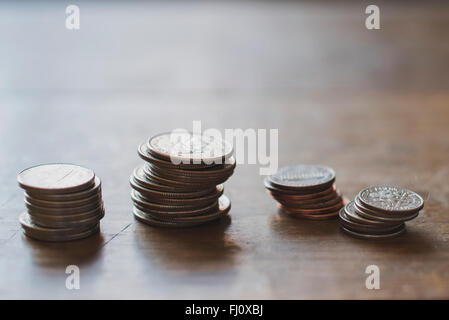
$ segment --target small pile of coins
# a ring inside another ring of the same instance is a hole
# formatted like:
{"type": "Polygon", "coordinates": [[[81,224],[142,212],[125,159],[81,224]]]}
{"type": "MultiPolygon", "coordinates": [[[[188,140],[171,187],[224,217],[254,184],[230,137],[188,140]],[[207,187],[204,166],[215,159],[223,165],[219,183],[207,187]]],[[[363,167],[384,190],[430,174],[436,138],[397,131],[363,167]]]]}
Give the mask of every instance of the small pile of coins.
{"type": "Polygon", "coordinates": [[[200,225],[226,216],[230,210],[231,202],[223,193],[224,189],[223,184],[233,173],[236,166],[236,161],[232,155],[233,149],[231,145],[223,140],[202,135],[185,132],[181,133],[172,132],[157,135],[138,146],[138,154],[146,163],[136,168],[129,180],[132,188],[131,197],[134,205],[133,214],[137,220],[153,226],[168,227],[188,227],[200,225]]]}
{"type": "Polygon", "coordinates": [[[395,237],[401,234],[405,231],[405,221],[416,218],[424,205],[424,199],[415,192],[403,188],[392,186],[371,186],[360,191],[353,201],[349,202],[339,213],[340,223],[341,229],[346,233],[354,237],[366,239],[383,239],[395,237]]]}
{"type": "Polygon", "coordinates": [[[27,212],[20,214],[19,221],[23,228],[24,234],[37,240],[58,242],[82,239],[99,232],[100,221],[105,215],[101,192],[101,181],[92,170],[80,166],[69,164],[45,164],[26,169],[19,174],[17,179],[20,187],[24,189],[25,201],[27,212]]]}
{"type": "Polygon", "coordinates": [[[264,184],[268,191],[278,203],[279,207],[285,212],[293,216],[313,220],[323,220],[335,218],[344,204],[344,199],[334,184],[335,180],[335,174],[334,170],[328,167],[319,165],[296,165],[281,168],[274,174],[265,179],[264,184]]]}

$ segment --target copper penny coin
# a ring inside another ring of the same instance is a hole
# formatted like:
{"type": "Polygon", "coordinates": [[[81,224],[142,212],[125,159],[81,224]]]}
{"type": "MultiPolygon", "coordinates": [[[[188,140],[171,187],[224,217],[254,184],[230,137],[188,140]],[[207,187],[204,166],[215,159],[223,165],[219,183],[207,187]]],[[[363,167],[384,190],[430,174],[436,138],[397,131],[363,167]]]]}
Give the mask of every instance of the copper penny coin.
{"type": "Polygon", "coordinates": [[[336,212],[325,214],[301,214],[300,217],[310,220],[327,220],[334,219],[339,216],[337,210],[336,212]]]}
{"type": "Polygon", "coordinates": [[[298,207],[312,205],[324,203],[332,200],[340,198],[341,200],[341,194],[337,191],[333,192],[333,193],[323,196],[319,198],[303,200],[300,201],[296,200],[292,201],[290,200],[286,197],[273,197],[279,202],[294,207],[298,207]]]}
{"type": "Polygon", "coordinates": [[[286,213],[290,216],[297,218],[300,218],[310,220],[326,220],[333,219],[338,216],[339,211],[331,212],[323,214],[304,214],[291,211],[287,208],[280,206],[281,210],[286,213]]]}
{"type": "Polygon", "coordinates": [[[322,191],[305,194],[300,194],[294,193],[294,194],[275,191],[269,189],[268,192],[274,197],[284,198],[294,200],[300,201],[303,200],[310,200],[326,196],[333,193],[337,191],[335,185],[332,186],[322,191]]]}
{"type": "Polygon", "coordinates": [[[35,199],[26,195],[25,196],[25,200],[29,203],[35,206],[47,208],[66,208],[84,206],[94,203],[99,203],[102,199],[101,194],[97,193],[87,198],[78,200],[68,201],[51,201],[41,200],[35,199]]]}
{"type": "Polygon", "coordinates": [[[299,196],[306,196],[315,194],[326,191],[334,186],[333,183],[330,185],[324,185],[316,187],[303,189],[282,189],[273,185],[270,181],[270,177],[266,177],[264,180],[264,184],[265,188],[269,190],[269,192],[273,194],[299,196]]]}
{"type": "Polygon", "coordinates": [[[78,165],[68,164],[45,164],[32,167],[24,170],[18,175],[17,179],[20,186],[27,191],[50,194],[63,194],[81,191],[87,189],[94,183],[95,175],[93,171],[78,165]]]}
{"type": "Polygon", "coordinates": [[[424,204],[423,198],[415,192],[404,188],[393,186],[371,186],[360,191],[358,198],[364,206],[370,209],[383,212],[392,216],[394,215],[415,213],[423,208],[424,204]]]}
{"type": "Polygon", "coordinates": [[[295,206],[292,207],[300,209],[321,209],[331,207],[337,205],[342,205],[343,201],[343,199],[341,196],[337,195],[337,196],[329,200],[323,201],[324,202],[319,202],[308,204],[303,204],[295,205],[297,203],[293,202],[292,203],[286,202],[295,206]]]}
{"type": "Polygon", "coordinates": [[[282,209],[283,209],[290,212],[291,213],[306,214],[323,214],[334,213],[338,211],[343,207],[343,203],[339,203],[337,204],[326,208],[314,209],[299,209],[295,207],[288,207],[281,204],[282,209]]]}
{"type": "Polygon", "coordinates": [[[303,189],[322,187],[330,187],[335,180],[335,174],[334,170],[326,166],[318,165],[294,165],[281,168],[274,174],[269,177],[269,182],[275,187],[282,189],[305,190],[303,189]]]}
{"type": "Polygon", "coordinates": [[[49,194],[30,191],[25,191],[25,196],[38,200],[51,201],[72,201],[84,199],[88,198],[96,194],[101,194],[101,181],[96,175],[92,186],[85,190],[73,193],[65,194],[49,194]]]}
{"type": "Polygon", "coordinates": [[[174,164],[178,164],[182,163],[187,164],[191,163],[196,164],[204,163],[209,165],[216,164],[223,164],[224,160],[232,156],[233,150],[232,145],[226,141],[215,136],[201,135],[179,130],[165,133],[154,136],[148,140],[147,145],[149,153],[157,157],[170,161],[174,164]]]}

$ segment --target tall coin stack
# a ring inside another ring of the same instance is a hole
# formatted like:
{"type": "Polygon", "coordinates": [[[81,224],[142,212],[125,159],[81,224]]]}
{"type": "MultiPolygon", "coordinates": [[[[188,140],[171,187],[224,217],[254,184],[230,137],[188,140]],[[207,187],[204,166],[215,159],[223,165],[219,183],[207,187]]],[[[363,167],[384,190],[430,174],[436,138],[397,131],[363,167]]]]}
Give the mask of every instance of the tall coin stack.
{"type": "Polygon", "coordinates": [[[265,179],[264,184],[268,191],[278,203],[279,207],[285,212],[293,216],[313,220],[321,220],[330,219],[338,216],[339,211],[344,205],[344,200],[342,196],[335,186],[335,174],[334,170],[328,167],[319,165],[296,165],[281,168],[274,174],[265,179]]]}
{"type": "Polygon", "coordinates": [[[142,222],[153,226],[168,227],[188,227],[200,225],[220,218],[228,214],[231,204],[230,199],[223,194],[224,189],[223,184],[233,173],[237,163],[232,155],[233,149],[231,145],[224,140],[203,135],[175,131],[171,133],[165,133],[155,136],[138,146],[138,155],[146,162],[135,169],[130,179],[132,189],[131,196],[134,205],[133,212],[136,219],[142,222]]]}
{"type": "Polygon", "coordinates": [[[401,234],[405,231],[405,221],[411,220],[418,216],[419,212],[424,206],[424,201],[422,197],[414,192],[403,188],[392,186],[371,186],[360,191],[353,201],[349,202],[339,213],[341,230],[354,237],[366,239],[382,239],[395,237],[401,234]]]}
{"type": "Polygon", "coordinates": [[[19,221],[23,228],[25,235],[38,240],[47,241],[69,241],[84,238],[99,232],[100,221],[105,215],[101,192],[101,182],[92,170],[77,165],[67,164],[45,164],[26,169],[19,174],[17,179],[20,187],[24,189],[25,201],[27,212],[20,214],[19,221]]]}

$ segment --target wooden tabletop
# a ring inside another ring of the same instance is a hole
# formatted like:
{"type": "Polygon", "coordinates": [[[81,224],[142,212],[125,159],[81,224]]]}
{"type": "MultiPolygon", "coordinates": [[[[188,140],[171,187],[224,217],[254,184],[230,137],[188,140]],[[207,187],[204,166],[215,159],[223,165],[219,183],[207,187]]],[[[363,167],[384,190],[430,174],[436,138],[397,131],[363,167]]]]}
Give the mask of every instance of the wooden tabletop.
{"type": "Polygon", "coordinates": [[[338,7],[329,3],[263,2],[227,3],[90,3],[80,1],[81,29],[73,32],[65,28],[65,4],[1,3],[0,8],[0,111],[0,299],[11,298],[227,299],[255,298],[268,299],[306,299],[449,298],[449,13],[448,6],[380,3],[381,30],[365,29],[365,4],[350,1],[338,7]],[[320,222],[293,219],[278,212],[276,204],[265,191],[258,165],[240,164],[224,188],[232,203],[231,217],[202,227],[182,230],[157,229],[133,220],[128,177],[140,162],[135,148],[149,136],[176,128],[191,128],[193,120],[201,120],[204,128],[279,129],[279,166],[300,163],[321,163],[336,169],[338,189],[350,200],[365,186],[379,184],[402,185],[418,192],[425,198],[425,208],[417,219],[407,223],[407,234],[395,239],[383,241],[356,240],[341,233],[336,220],[320,222]],[[15,180],[18,172],[27,167],[46,162],[69,162],[91,167],[102,180],[106,213],[99,236],[68,243],[47,243],[30,240],[23,235],[17,217],[25,210],[22,191],[15,180]],[[66,265],[80,266],[81,290],[66,289],[66,265]],[[380,267],[380,290],[368,290],[365,286],[367,265],[380,267]]]}

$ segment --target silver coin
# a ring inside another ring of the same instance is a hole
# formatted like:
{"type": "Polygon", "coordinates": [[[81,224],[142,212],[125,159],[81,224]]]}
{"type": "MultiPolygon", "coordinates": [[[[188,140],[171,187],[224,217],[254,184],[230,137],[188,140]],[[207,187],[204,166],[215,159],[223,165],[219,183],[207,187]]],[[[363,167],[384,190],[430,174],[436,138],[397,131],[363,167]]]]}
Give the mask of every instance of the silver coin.
{"type": "Polygon", "coordinates": [[[187,163],[199,164],[203,163],[208,164],[223,164],[224,160],[230,157],[233,152],[233,148],[231,144],[224,140],[214,136],[201,135],[188,132],[175,130],[171,132],[157,135],[148,140],[147,145],[149,152],[164,159],[168,159],[174,164],[187,163]]]}
{"type": "MultiPolygon", "coordinates": [[[[150,181],[145,175],[142,167],[138,167],[133,173],[130,179],[131,185],[136,184],[145,189],[145,192],[151,194],[156,197],[177,198],[193,198],[203,196],[212,192],[216,187],[212,187],[205,189],[187,192],[180,191],[180,190],[174,187],[171,187],[170,191],[163,191],[155,189],[155,184],[150,181]]],[[[160,187],[159,185],[156,185],[156,189],[160,187]]],[[[161,185],[165,188],[166,186],[161,185]]]]}
{"type": "Polygon", "coordinates": [[[412,212],[411,214],[405,215],[385,217],[384,215],[379,215],[379,213],[378,212],[368,208],[364,207],[361,203],[358,196],[357,195],[354,201],[355,203],[355,210],[358,215],[364,217],[368,219],[381,221],[387,223],[403,222],[414,219],[414,218],[418,216],[419,212],[412,212]]]}
{"type": "Polygon", "coordinates": [[[24,202],[29,212],[44,215],[61,215],[59,216],[70,215],[81,214],[98,208],[103,206],[103,202],[101,200],[93,202],[87,205],[77,207],[63,208],[50,208],[37,206],[30,204],[25,198],[24,202]]]}
{"type": "MultiPolygon", "coordinates": [[[[218,211],[216,212],[214,216],[210,216],[210,219],[202,220],[197,219],[186,221],[162,220],[151,216],[142,211],[135,207],[133,207],[133,214],[137,220],[146,224],[159,227],[176,228],[192,227],[204,224],[223,217],[228,214],[231,206],[230,200],[226,196],[222,196],[220,202],[218,211]]],[[[194,216],[190,218],[195,218],[194,216]]]]}
{"type": "Polygon", "coordinates": [[[159,165],[160,166],[168,168],[183,168],[191,170],[195,170],[214,167],[216,165],[205,165],[204,163],[196,164],[191,163],[185,164],[179,163],[181,164],[174,165],[171,161],[170,163],[170,159],[165,159],[158,158],[154,156],[150,153],[148,149],[147,142],[142,142],[138,147],[138,154],[140,158],[147,162],[159,165]]]}
{"type": "Polygon", "coordinates": [[[274,174],[269,177],[269,181],[274,187],[292,189],[303,189],[325,187],[323,186],[331,185],[335,179],[335,174],[334,170],[326,166],[316,165],[295,165],[281,168],[274,174]]]}
{"type": "Polygon", "coordinates": [[[218,200],[216,200],[210,204],[197,208],[190,209],[185,207],[175,206],[161,206],[161,208],[155,208],[154,205],[143,200],[136,194],[137,192],[133,190],[132,193],[132,199],[135,207],[144,212],[156,216],[174,217],[178,217],[195,216],[203,214],[208,213],[218,208],[218,200]]]}
{"type": "Polygon", "coordinates": [[[406,218],[400,218],[394,219],[377,216],[361,211],[357,211],[358,215],[362,216],[368,219],[381,221],[384,222],[403,222],[411,220],[417,217],[419,213],[420,212],[418,212],[411,216],[407,216],[406,218]]]}
{"type": "Polygon", "coordinates": [[[62,238],[73,236],[84,232],[91,229],[96,225],[98,225],[98,223],[93,224],[93,225],[77,227],[61,228],[53,228],[43,227],[35,224],[28,213],[22,213],[19,218],[20,223],[27,234],[32,234],[41,239],[62,238]]]}
{"type": "Polygon", "coordinates": [[[341,230],[347,234],[356,238],[363,239],[369,239],[373,240],[388,239],[396,237],[404,233],[406,229],[405,226],[399,228],[393,232],[384,234],[372,234],[362,233],[355,231],[343,226],[341,226],[341,230]]]}
{"type": "Polygon", "coordinates": [[[201,224],[197,222],[187,223],[174,222],[158,220],[151,217],[146,214],[142,211],[135,207],[133,207],[133,214],[136,219],[137,220],[143,223],[153,226],[157,227],[172,228],[183,228],[197,226],[201,224]]]}
{"type": "Polygon", "coordinates": [[[174,186],[166,185],[162,184],[148,178],[148,177],[145,173],[143,166],[140,166],[135,169],[133,173],[133,177],[136,183],[143,187],[161,192],[168,193],[180,193],[187,192],[185,193],[195,192],[197,197],[209,193],[215,189],[215,186],[212,186],[208,189],[196,190],[194,191],[193,188],[182,188],[178,186],[174,186]]]}
{"type": "Polygon", "coordinates": [[[151,200],[147,199],[137,191],[133,190],[131,192],[131,198],[135,206],[144,211],[149,211],[172,212],[180,212],[194,210],[199,210],[205,207],[213,204],[217,204],[218,199],[213,199],[209,202],[203,203],[193,203],[185,205],[161,204],[155,202],[151,200]]]}
{"type": "Polygon", "coordinates": [[[36,166],[26,169],[20,173],[17,178],[19,184],[23,189],[36,192],[58,194],[75,192],[83,190],[87,188],[94,183],[95,175],[92,170],[77,165],[69,164],[46,164],[36,166]]]}
{"type": "Polygon", "coordinates": [[[218,185],[210,192],[206,194],[200,196],[192,197],[192,193],[179,193],[168,196],[165,194],[156,193],[154,190],[148,189],[139,185],[135,180],[132,175],[130,178],[130,184],[133,189],[139,192],[140,195],[147,199],[157,203],[171,205],[185,205],[198,203],[208,203],[212,200],[219,197],[223,193],[224,187],[222,184],[218,185]]]}
{"type": "Polygon", "coordinates": [[[176,188],[178,188],[179,191],[184,190],[200,189],[204,189],[205,185],[200,183],[193,183],[177,181],[165,178],[152,171],[150,167],[146,164],[144,164],[143,168],[145,176],[150,180],[165,185],[172,186],[176,188]]]}
{"type": "Polygon", "coordinates": [[[67,223],[79,221],[88,219],[99,216],[99,215],[103,214],[105,210],[103,206],[100,206],[92,210],[80,213],[74,214],[55,215],[53,214],[49,215],[47,214],[37,213],[32,211],[28,211],[29,215],[34,218],[52,221],[56,223],[63,223],[67,222],[67,223]]]}
{"type": "Polygon", "coordinates": [[[392,186],[372,186],[361,190],[358,196],[363,205],[369,208],[393,214],[399,214],[408,213],[421,210],[424,205],[424,201],[422,197],[413,191],[403,188],[392,186]]]}
{"type": "Polygon", "coordinates": [[[343,208],[339,211],[340,224],[354,231],[362,233],[375,234],[381,234],[390,233],[396,230],[404,225],[404,223],[393,225],[381,225],[367,224],[353,221],[347,214],[345,209],[343,208]]]}
{"type": "Polygon", "coordinates": [[[399,225],[402,221],[392,222],[382,221],[370,219],[358,214],[358,209],[359,209],[356,205],[355,201],[351,201],[344,207],[345,213],[349,219],[353,221],[361,224],[379,226],[379,227],[386,226],[394,226],[398,227],[399,225]]]}
{"type": "Polygon", "coordinates": [[[68,221],[53,219],[44,219],[41,217],[30,215],[30,221],[39,226],[47,228],[81,228],[86,226],[90,226],[94,225],[100,221],[105,214],[103,209],[97,216],[91,217],[87,219],[84,219],[68,221]]]}
{"type": "Polygon", "coordinates": [[[215,220],[219,218],[228,213],[231,207],[231,203],[228,197],[222,195],[218,200],[218,206],[215,210],[199,215],[191,216],[175,217],[171,215],[155,215],[150,212],[145,211],[145,214],[155,219],[166,221],[174,222],[191,223],[196,222],[203,223],[215,220]]]}
{"type": "Polygon", "coordinates": [[[194,177],[194,176],[183,175],[176,173],[170,172],[172,171],[162,169],[150,164],[145,164],[144,166],[149,168],[148,169],[152,172],[163,178],[174,181],[177,181],[186,183],[207,184],[213,184],[217,185],[218,184],[223,183],[228,180],[233,173],[233,171],[228,172],[224,175],[220,176],[211,176],[207,175],[194,177]]]}
{"type": "Polygon", "coordinates": [[[182,168],[170,168],[162,166],[152,163],[148,164],[151,168],[155,168],[156,170],[160,170],[165,171],[173,175],[178,175],[190,177],[203,177],[214,178],[212,177],[218,178],[232,174],[236,166],[236,162],[235,158],[231,156],[228,160],[228,164],[217,165],[210,167],[199,169],[190,170],[182,168]]]}
{"type": "Polygon", "coordinates": [[[36,240],[48,242],[63,242],[79,240],[89,237],[100,232],[100,226],[101,225],[97,224],[84,231],[80,232],[76,234],[71,234],[59,236],[43,234],[38,232],[38,233],[34,232],[29,229],[23,229],[24,234],[28,237],[36,240]]]}

